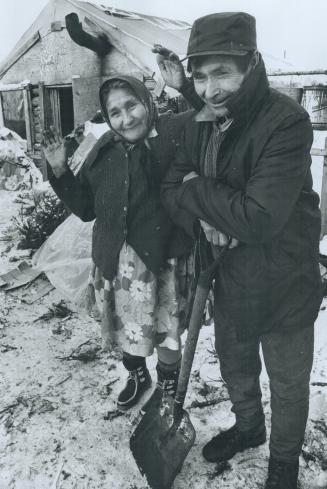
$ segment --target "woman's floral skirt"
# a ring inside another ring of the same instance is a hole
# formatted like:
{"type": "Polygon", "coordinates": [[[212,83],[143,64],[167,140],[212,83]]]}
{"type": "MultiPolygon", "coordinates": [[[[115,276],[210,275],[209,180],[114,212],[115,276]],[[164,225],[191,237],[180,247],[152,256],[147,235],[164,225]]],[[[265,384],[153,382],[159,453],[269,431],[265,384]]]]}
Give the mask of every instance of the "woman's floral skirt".
{"type": "Polygon", "coordinates": [[[103,347],[108,348],[115,344],[130,355],[147,356],[152,355],[155,346],[165,347],[175,351],[180,349],[180,336],[184,330],[187,322],[193,289],[193,257],[168,259],[167,265],[159,276],[155,276],[145,265],[138,255],[128,244],[124,244],[119,256],[119,260],[116,278],[111,282],[103,278],[98,268],[94,264],[90,274],[89,289],[101,315],[101,324],[103,347]]]}

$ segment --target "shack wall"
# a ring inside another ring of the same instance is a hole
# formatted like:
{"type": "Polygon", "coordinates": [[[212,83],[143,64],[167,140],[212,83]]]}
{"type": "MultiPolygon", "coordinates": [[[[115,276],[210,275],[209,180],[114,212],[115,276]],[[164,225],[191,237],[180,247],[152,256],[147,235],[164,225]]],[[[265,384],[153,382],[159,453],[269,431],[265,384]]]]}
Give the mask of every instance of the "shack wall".
{"type": "Polygon", "coordinates": [[[33,85],[41,81],[47,85],[52,84],[64,84],[71,83],[72,74],[86,74],[91,72],[95,75],[99,73],[100,67],[99,57],[91,51],[76,45],[70,38],[65,28],[61,31],[50,32],[47,36],[42,38],[27,51],[4,75],[1,79],[1,83],[7,84],[12,83],[18,83],[25,79],[29,79],[33,85]]]}
{"type": "Polygon", "coordinates": [[[113,46],[111,51],[102,61],[97,54],[88,49],[79,46],[71,40],[65,28],[60,31],[51,32],[33,45],[7,72],[1,79],[2,84],[18,83],[28,78],[33,85],[41,82],[46,86],[50,85],[73,84],[74,120],[75,126],[93,116],[99,108],[98,91],[102,81],[107,77],[117,72],[134,75],[141,79],[143,75],[137,66],[113,46]],[[75,78],[80,78],[81,83],[72,83],[75,78]]]}
{"type": "Polygon", "coordinates": [[[132,74],[142,78],[141,70],[119,51],[115,48],[104,58],[102,64],[98,55],[90,50],[75,44],[70,38],[65,28],[60,31],[50,32],[47,36],[42,38],[35,44],[5,73],[1,79],[1,84],[20,83],[22,80],[29,79],[32,84],[36,84],[42,81],[45,85],[62,84],[70,84],[72,81],[72,76],[77,75],[81,77],[110,75],[116,72],[132,74]]]}
{"type": "Polygon", "coordinates": [[[91,118],[95,115],[96,111],[100,109],[99,97],[98,95],[101,84],[111,75],[118,73],[122,73],[135,76],[142,80],[144,74],[114,47],[111,52],[103,61],[102,76],[93,76],[92,73],[88,73],[84,77],[81,69],[78,75],[74,75],[72,80],[73,92],[74,116],[74,121],[75,127],[79,124],[91,118]]]}

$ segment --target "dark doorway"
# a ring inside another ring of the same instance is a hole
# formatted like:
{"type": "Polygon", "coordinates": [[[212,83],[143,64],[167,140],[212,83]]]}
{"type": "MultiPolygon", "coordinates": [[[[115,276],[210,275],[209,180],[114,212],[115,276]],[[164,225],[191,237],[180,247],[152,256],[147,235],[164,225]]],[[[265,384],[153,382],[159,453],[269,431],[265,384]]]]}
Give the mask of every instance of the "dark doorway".
{"type": "Polygon", "coordinates": [[[73,96],[72,87],[67,87],[58,89],[59,93],[60,107],[60,117],[61,123],[62,135],[65,136],[71,132],[74,128],[74,117],[73,100],[73,96]]]}
{"type": "Polygon", "coordinates": [[[74,120],[73,97],[72,87],[68,86],[62,87],[58,86],[48,88],[47,93],[49,98],[51,110],[51,115],[52,116],[48,117],[46,126],[51,124],[55,126],[56,130],[63,136],[65,136],[71,132],[74,128],[74,120]]]}

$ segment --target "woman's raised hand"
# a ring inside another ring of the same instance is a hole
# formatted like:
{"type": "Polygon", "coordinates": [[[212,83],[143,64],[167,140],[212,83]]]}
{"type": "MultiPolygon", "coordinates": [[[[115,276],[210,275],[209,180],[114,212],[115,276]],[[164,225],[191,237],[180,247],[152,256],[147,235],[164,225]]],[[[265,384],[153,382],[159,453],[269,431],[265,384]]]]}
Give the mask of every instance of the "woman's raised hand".
{"type": "Polygon", "coordinates": [[[58,178],[64,173],[65,173],[68,167],[67,163],[68,159],[68,144],[57,132],[52,125],[49,130],[43,130],[43,139],[42,146],[44,155],[49,164],[50,165],[55,176],[58,178]]]}
{"type": "Polygon", "coordinates": [[[152,52],[157,54],[156,60],[160,70],[163,79],[168,86],[173,88],[177,90],[181,89],[184,83],[186,78],[184,68],[177,54],[164,47],[159,44],[154,44],[152,52]]]}

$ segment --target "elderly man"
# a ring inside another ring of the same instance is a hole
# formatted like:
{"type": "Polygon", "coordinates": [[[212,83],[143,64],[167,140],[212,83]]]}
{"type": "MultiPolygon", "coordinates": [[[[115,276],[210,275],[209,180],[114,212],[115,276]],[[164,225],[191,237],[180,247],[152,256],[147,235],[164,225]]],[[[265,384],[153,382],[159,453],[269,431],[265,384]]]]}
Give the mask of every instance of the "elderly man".
{"type": "MultiPolygon", "coordinates": [[[[203,456],[210,462],[227,460],[248,447],[256,447],[266,441],[266,431],[259,379],[261,368],[259,349],[261,343],[265,363],[270,381],[272,414],[270,444],[270,457],[266,489],[295,489],[297,485],[299,461],[308,413],[310,374],[313,356],[313,327],[322,298],[318,259],[320,224],[319,198],[312,188],[310,149],[312,142],[312,130],[308,114],[294,101],[269,87],[263,59],[257,51],[255,19],[246,13],[221,13],[205,16],[195,21],[190,35],[187,56],[200,109],[186,125],[177,155],[163,186],[163,200],[173,219],[192,234],[210,242],[212,246],[225,244],[229,237],[239,244],[229,249],[216,275],[214,284],[216,349],[219,357],[222,376],[228,387],[237,423],[229,430],[220,432],[203,447],[203,456]]],[[[174,56],[159,48],[159,64],[165,81],[189,97],[193,89],[185,77],[181,64],[174,56]]]]}

